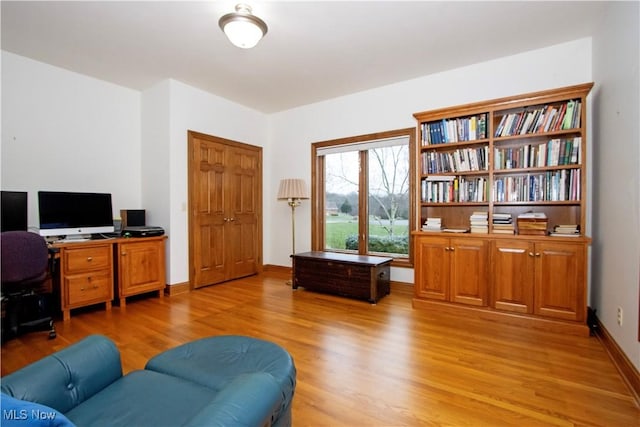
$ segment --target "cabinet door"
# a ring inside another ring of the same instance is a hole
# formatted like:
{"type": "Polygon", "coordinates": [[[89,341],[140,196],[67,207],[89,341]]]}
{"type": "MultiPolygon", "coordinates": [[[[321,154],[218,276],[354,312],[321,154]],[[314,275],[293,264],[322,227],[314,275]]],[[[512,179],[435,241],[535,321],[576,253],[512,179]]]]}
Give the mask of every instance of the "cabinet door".
{"type": "Polygon", "coordinates": [[[488,241],[480,239],[474,239],[452,238],[448,250],[449,256],[451,260],[451,283],[451,301],[466,304],[478,306],[486,306],[488,301],[487,294],[488,250],[488,241]]]}
{"type": "Polygon", "coordinates": [[[137,294],[143,292],[156,290],[164,288],[165,284],[164,240],[155,240],[153,241],[142,241],[127,243],[120,243],[118,247],[119,251],[119,275],[120,295],[125,296],[137,294]]]}
{"type": "Polygon", "coordinates": [[[449,298],[449,289],[450,267],[448,252],[449,244],[449,239],[438,237],[421,237],[415,238],[415,252],[417,261],[415,265],[415,286],[414,290],[416,298],[426,298],[447,301],[449,298]]]}
{"type": "Polygon", "coordinates": [[[491,306],[497,309],[521,313],[533,314],[534,284],[534,247],[532,243],[512,240],[497,240],[493,242],[492,259],[492,287],[491,306]]]}
{"type": "Polygon", "coordinates": [[[551,242],[547,243],[535,243],[535,303],[534,314],[567,320],[584,321],[586,314],[585,285],[586,281],[585,256],[586,252],[584,244],[560,243],[551,242]]]}

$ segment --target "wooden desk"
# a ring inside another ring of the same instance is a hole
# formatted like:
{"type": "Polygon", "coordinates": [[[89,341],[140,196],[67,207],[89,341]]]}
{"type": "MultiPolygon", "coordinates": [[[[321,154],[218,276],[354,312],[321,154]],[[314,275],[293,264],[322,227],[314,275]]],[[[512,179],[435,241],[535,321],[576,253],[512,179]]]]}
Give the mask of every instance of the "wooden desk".
{"type": "Polygon", "coordinates": [[[390,266],[392,258],[373,256],[368,256],[316,251],[293,255],[293,290],[301,286],[308,290],[334,294],[359,299],[364,299],[374,304],[382,297],[390,293],[390,266]]]}
{"type": "Polygon", "coordinates": [[[114,295],[118,295],[120,306],[125,307],[126,297],[147,292],[158,291],[159,297],[163,297],[165,284],[165,236],[133,238],[120,238],[68,243],[54,243],[50,247],[59,249],[60,302],[64,321],[69,320],[71,309],[104,303],[106,310],[111,310],[114,295]]]}

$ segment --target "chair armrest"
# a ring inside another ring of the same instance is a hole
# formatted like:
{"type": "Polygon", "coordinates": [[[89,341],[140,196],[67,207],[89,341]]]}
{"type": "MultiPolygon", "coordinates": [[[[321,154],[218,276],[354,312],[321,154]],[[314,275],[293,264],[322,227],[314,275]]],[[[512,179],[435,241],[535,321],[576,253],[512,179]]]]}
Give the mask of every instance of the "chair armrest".
{"type": "Polygon", "coordinates": [[[106,337],[99,335],[92,335],[66,348],[46,357],[2,378],[1,391],[18,399],[39,403],[53,408],[63,413],[67,412],[121,377],[122,373],[120,354],[114,343],[106,337]]]}
{"type": "Polygon", "coordinates": [[[226,427],[230,426],[247,427],[271,426],[273,415],[278,412],[283,403],[282,393],[278,384],[270,373],[261,372],[240,375],[220,391],[211,403],[206,406],[187,423],[184,427],[226,427]]]}

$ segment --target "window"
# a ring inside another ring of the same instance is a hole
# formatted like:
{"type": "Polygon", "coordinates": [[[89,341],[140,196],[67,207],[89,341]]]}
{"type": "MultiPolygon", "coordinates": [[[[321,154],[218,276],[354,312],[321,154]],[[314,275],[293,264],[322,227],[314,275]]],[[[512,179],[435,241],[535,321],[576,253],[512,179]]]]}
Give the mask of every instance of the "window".
{"type": "Polygon", "coordinates": [[[414,226],[414,191],[411,177],[414,152],[414,128],[400,130],[316,143],[312,144],[313,156],[313,183],[312,196],[314,209],[312,215],[312,246],[314,250],[343,252],[367,255],[380,255],[393,257],[396,265],[410,265],[410,233],[414,226]]]}

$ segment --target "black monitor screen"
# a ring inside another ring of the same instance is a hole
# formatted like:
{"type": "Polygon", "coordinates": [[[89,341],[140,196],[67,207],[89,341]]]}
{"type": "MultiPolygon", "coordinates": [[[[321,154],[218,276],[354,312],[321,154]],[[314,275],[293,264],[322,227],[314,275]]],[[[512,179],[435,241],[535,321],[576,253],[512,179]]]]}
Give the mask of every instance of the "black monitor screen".
{"type": "Polygon", "coordinates": [[[7,231],[27,231],[27,192],[17,191],[3,191],[1,193],[1,200],[0,213],[1,211],[0,227],[2,232],[7,231]]]}
{"type": "Polygon", "coordinates": [[[97,233],[113,231],[113,218],[111,194],[107,193],[54,192],[46,191],[39,191],[38,195],[40,230],[40,235],[65,235],[83,233],[97,233]]]}

